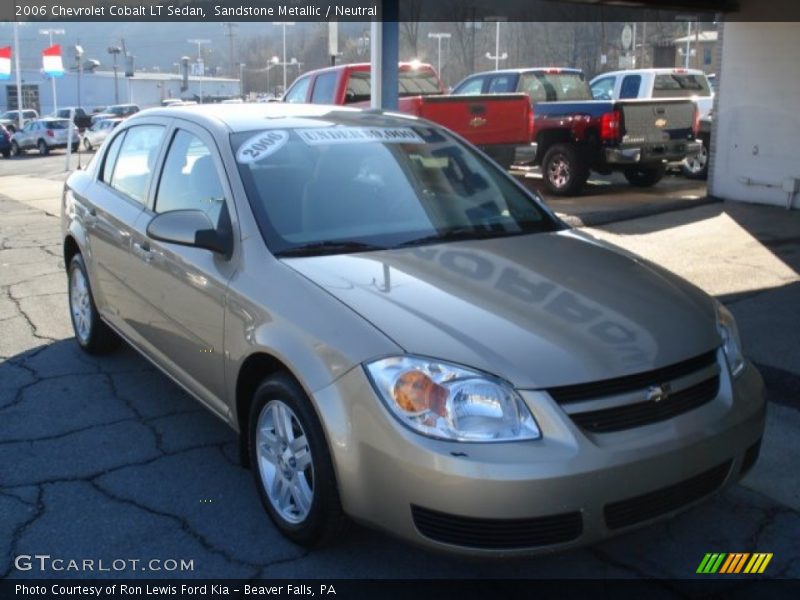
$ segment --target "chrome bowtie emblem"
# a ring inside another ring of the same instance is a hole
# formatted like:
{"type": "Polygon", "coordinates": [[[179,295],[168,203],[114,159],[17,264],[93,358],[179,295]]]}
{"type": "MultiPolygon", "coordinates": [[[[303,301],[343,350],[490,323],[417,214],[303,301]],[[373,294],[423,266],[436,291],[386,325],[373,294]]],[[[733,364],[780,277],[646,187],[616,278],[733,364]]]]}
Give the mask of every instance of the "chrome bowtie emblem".
{"type": "Polygon", "coordinates": [[[656,403],[660,403],[668,398],[671,392],[671,388],[670,384],[666,383],[664,384],[652,386],[648,388],[646,397],[647,401],[651,401],[656,403]]]}

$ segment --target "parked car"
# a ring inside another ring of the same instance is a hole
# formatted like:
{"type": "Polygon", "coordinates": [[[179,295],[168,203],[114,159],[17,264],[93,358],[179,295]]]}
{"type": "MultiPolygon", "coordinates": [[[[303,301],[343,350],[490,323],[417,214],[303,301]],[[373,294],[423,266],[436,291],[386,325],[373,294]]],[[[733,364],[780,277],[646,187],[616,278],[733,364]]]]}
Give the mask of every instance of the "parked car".
{"type": "MultiPolygon", "coordinates": [[[[699,112],[698,119],[704,119],[709,115],[713,106],[714,92],[711,81],[702,70],[679,68],[652,68],[609,72],[597,76],[590,83],[593,97],[600,100],[672,98],[688,98],[695,102],[699,112]]],[[[704,146],[695,154],[687,157],[680,165],[681,171],[688,177],[704,179],[708,153],[704,146]]]]}
{"type": "Polygon", "coordinates": [[[64,107],[59,109],[56,113],[49,115],[52,117],[66,119],[70,118],[71,111],[74,111],[73,119],[75,126],[81,130],[81,132],[91,126],[91,116],[81,107],[64,107]]]}
{"type": "Polygon", "coordinates": [[[101,119],[91,126],[82,136],[84,148],[88,151],[100,146],[112,130],[124,120],[117,118],[101,119]]]}
{"type": "MultiPolygon", "coordinates": [[[[19,110],[11,110],[0,114],[0,125],[2,125],[12,134],[18,129],[19,119],[19,110]]],[[[22,111],[23,126],[30,121],[39,118],[39,115],[37,111],[32,109],[26,109],[22,111]]]]}
{"type": "Polygon", "coordinates": [[[2,125],[0,125],[0,154],[5,158],[9,158],[11,151],[11,135],[6,128],[2,125]]]}
{"type": "MultiPolygon", "coordinates": [[[[520,94],[505,94],[492,96],[454,97],[447,95],[433,67],[428,64],[414,62],[399,64],[399,110],[444,125],[479,147],[506,168],[511,167],[516,147],[530,142],[531,113],[527,98],[520,94]]],[[[303,102],[368,107],[371,95],[371,76],[369,62],[332,67],[309,72],[298,78],[287,91],[282,100],[289,103],[303,102]]]]}
{"type": "Polygon", "coordinates": [[[140,108],[134,104],[121,104],[117,105],[113,105],[106,108],[104,112],[93,114],[91,117],[91,124],[95,123],[99,120],[109,118],[126,118],[140,111],[140,108]]]}
{"type": "Polygon", "coordinates": [[[532,128],[529,145],[518,150],[515,162],[541,166],[547,190],[556,195],[574,195],[582,190],[591,170],[606,174],[615,170],[620,171],[632,185],[646,187],[654,185],[662,179],[669,164],[680,164],[686,157],[696,154],[701,145],[693,140],[696,123],[696,107],[691,100],[620,100],[594,101],[582,71],[575,69],[549,68],[526,68],[479,73],[468,77],[454,87],[453,95],[523,92],[529,96],[533,111],[532,128]]]}
{"type": "MultiPolygon", "coordinates": [[[[28,122],[21,130],[14,133],[11,139],[11,155],[18,156],[28,150],[37,149],[40,155],[47,155],[52,149],[68,147],[69,123],[68,119],[45,118],[28,122]]],[[[72,151],[77,151],[80,141],[78,130],[73,129],[72,151]]]]}
{"type": "Polygon", "coordinates": [[[70,174],[63,194],[61,220],[70,312],[77,344],[88,353],[106,352],[123,338],[240,434],[242,460],[250,465],[262,503],[278,529],[294,542],[311,546],[334,540],[347,515],[431,548],[487,556],[549,551],[587,544],[669,516],[738,481],[755,463],[765,424],[764,385],[755,367],[743,357],[734,318],[718,301],[664,269],[562,224],[539,198],[469,144],[434,123],[402,115],[327,106],[254,104],[157,108],[120,123],[86,169],[70,174]]]}

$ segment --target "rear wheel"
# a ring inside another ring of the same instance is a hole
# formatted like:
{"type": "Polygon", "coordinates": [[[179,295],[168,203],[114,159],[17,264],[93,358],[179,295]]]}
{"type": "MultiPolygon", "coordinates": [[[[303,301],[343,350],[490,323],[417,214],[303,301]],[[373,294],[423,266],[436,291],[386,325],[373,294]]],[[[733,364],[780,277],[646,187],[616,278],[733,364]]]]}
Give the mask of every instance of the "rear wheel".
{"type": "Polygon", "coordinates": [[[292,378],[284,374],[279,374],[266,379],[255,392],[250,410],[248,428],[250,463],[263,505],[277,528],[291,541],[305,546],[316,547],[331,541],[342,529],[345,522],[329,450],[321,425],[308,397],[292,378]]]}
{"type": "Polygon", "coordinates": [[[100,318],[94,301],[87,274],[85,264],[81,255],[77,253],[70,262],[68,273],[68,291],[70,315],[76,339],[81,348],[89,354],[103,354],[114,350],[119,344],[119,338],[100,318]]]}
{"type": "Polygon", "coordinates": [[[39,140],[38,144],[37,142],[37,147],[40,155],[45,156],[49,154],[49,148],[44,140],[39,140]]]}
{"type": "Polygon", "coordinates": [[[20,156],[24,152],[20,147],[16,141],[12,141],[11,143],[11,147],[10,152],[12,156],[20,156]]]}
{"type": "Polygon", "coordinates": [[[89,137],[84,137],[83,141],[83,145],[86,151],[91,151],[93,147],[91,141],[87,138],[89,137]]]}
{"type": "Polygon", "coordinates": [[[638,187],[650,187],[658,183],[664,176],[666,172],[666,167],[662,165],[654,167],[635,167],[627,168],[623,173],[625,177],[631,185],[638,187]]]}
{"type": "Polygon", "coordinates": [[[702,146],[699,153],[691,157],[685,159],[681,166],[681,170],[684,176],[691,179],[706,179],[708,174],[708,140],[702,140],[702,146]]]}
{"type": "Polygon", "coordinates": [[[576,146],[568,144],[556,144],[549,148],[544,157],[542,167],[545,185],[552,194],[559,195],[574,195],[579,193],[588,179],[589,171],[586,160],[581,151],[576,146]]]}
{"type": "Polygon", "coordinates": [[[10,149],[6,149],[2,151],[2,156],[5,158],[9,158],[11,154],[11,150],[10,149]]]}

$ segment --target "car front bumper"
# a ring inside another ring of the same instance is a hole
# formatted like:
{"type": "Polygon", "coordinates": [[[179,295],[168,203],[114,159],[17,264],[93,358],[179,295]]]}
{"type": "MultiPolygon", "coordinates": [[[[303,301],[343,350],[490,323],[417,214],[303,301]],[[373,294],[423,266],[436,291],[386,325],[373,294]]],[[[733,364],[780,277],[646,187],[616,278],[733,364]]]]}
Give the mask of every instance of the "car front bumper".
{"type": "Polygon", "coordinates": [[[580,430],[546,392],[521,391],[543,433],[541,440],[510,443],[457,443],[423,437],[400,424],[381,403],[360,366],[312,396],[323,422],[336,471],[343,507],[352,518],[430,548],[471,555],[494,556],[541,553],[589,544],[673,514],[737,481],[755,459],[765,423],[764,381],[751,365],[735,381],[730,379],[720,351],[718,360],[723,368],[718,396],[707,404],[666,421],[614,433],[592,434],[580,430]]]}

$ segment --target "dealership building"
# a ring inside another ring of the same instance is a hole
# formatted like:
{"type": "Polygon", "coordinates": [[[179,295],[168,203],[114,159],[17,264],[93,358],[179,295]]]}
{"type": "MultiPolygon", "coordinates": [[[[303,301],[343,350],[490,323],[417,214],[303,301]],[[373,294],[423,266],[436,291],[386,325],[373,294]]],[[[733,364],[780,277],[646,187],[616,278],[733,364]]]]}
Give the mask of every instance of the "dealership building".
{"type": "MultiPolygon", "coordinates": [[[[125,77],[121,69],[115,79],[114,71],[99,71],[78,73],[74,71],[65,72],[63,76],[55,78],[57,107],[81,106],[89,112],[93,108],[119,103],[134,103],[143,108],[160,105],[162,100],[173,98],[197,100],[201,95],[205,98],[217,98],[237,96],[241,94],[240,79],[189,76],[187,90],[181,91],[182,78],[176,73],[136,72],[133,77],[125,77]]],[[[25,108],[35,108],[41,115],[52,113],[54,108],[52,79],[39,70],[22,69],[22,91],[25,108]]],[[[17,86],[13,78],[3,82],[0,91],[0,110],[16,107],[17,86]]]]}

